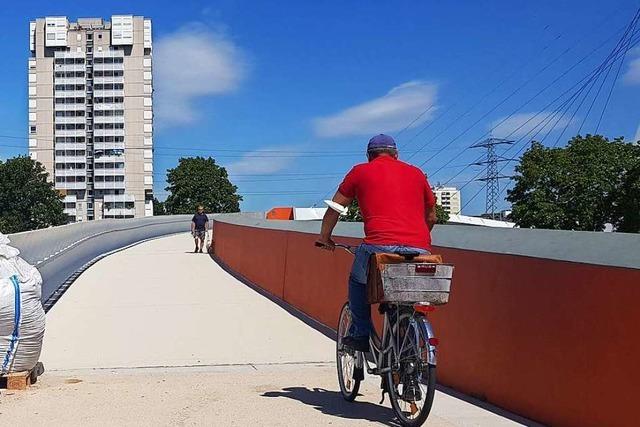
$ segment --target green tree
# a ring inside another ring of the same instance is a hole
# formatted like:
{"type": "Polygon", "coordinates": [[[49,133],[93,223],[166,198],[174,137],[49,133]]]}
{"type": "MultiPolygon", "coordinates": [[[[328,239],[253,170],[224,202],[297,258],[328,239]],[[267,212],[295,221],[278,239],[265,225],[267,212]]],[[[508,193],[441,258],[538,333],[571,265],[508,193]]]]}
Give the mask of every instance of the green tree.
{"type": "Polygon", "coordinates": [[[533,143],[516,167],[515,184],[513,189],[509,191],[507,199],[512,203],[512,218],[521,227],[597,231],[603,230],[606,223],[612,223],[620,230],[633,229],[635,211],[633,197],[637,192],[635,171],[640,160],[640,145],[625,143],[621,137],[611,141],[600,135],[575,136],[565,148],[548,148],[539,143],[533,143]]]}
{"type": "Polygon", "coordinates": [[[171,193],[164,204],[167,214],[180,214],[193,213],[197,205],[203,205],[206,212],[219,213],[237,212],[240,210],[239,203],[243,198],[237,194],[237,187],[230,182],[225,168],[217,165],[213,158],[194,157],[196,158],[181,158],[177,167],[167,171],[167,181],[169,185],[165,189],[171,193]]]}
{"type": "Polygon", "coordinates": [[[348,208],[347,214],[340,217],[340,220],[346,222],[362,222],[363,220],[358,203],[356,199],[354,199],[348,208]]]}
{"type": "Polygon", "coordinates": [[[436,205],[437,224],[446,224],[449,220],[449,213],[440,205],[436,205]]]}
{"type": "Polygon", "coordinates": [[[49,227],[63,224],[68,221],[68,217],[63,211],[64,207],[62,202],[63,196],[54,189],[54,184],[47,181],[48,174],[42,165],[28,157],[20,156],[0,163],[0,231],[4,233],[12,233],[49,227]]]}
{"type": "MultiPolygon", "coordinates": [[[[340,217],[340,220],[346,222],[361,222],[363,221],[360,209],[358,203],[356,199],[354,199],[348,208],[347,214],[340,217]]],[[[438,224],[446,224],[449,219],[449,215],[444,209],[441,205],[436,205],[436,209],[437,221],[438,224]]]]}
{"type": "Polygon", "coordinates": [[[633,233],[640,233],[640,155],[638,155],[636,165],[628,170],[623,178],[621,186],[613,196],[615,201],[613,206],[614,216],[612,222],[617,231],[633,233]]]}
{"type": "Polygon", "coordinates": [[[161,201],[154,197],[153,200],[153,210],[154,216],[159,216],[168,214],[166,212],[165,203],[161,201]]]}

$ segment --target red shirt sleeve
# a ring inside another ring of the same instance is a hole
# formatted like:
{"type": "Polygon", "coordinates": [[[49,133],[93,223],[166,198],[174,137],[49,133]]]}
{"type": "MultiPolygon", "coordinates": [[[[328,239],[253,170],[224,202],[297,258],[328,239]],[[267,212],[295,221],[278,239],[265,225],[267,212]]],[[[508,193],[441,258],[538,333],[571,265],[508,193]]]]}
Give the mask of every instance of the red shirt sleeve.
{"type": "Polygon", "coordinates": [[[357,191],[358,180],[357,175],[358,177],[357,169],[354,167],[345,177],[338,189],[341,194],[349,198],[355,198],[357,191]]]}
{"type": "Polygon", "coordinates": [[[424,189],[425,191],[425,204],[428,209],[433,208],[436,204],[436,199],[434,195],[430,185],[426,177],[424,181],[425,185],[424,189]]]}

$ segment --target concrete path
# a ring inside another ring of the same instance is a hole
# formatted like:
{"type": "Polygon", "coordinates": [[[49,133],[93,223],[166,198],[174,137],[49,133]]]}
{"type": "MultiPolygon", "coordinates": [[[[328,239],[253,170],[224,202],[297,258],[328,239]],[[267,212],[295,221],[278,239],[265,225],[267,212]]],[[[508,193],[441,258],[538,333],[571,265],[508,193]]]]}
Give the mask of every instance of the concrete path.
{"type": "MultiPolygon", "coordinates": [[[[310,425],[395,425],[389,404],[377,405],[380,395],[378,377],[368,377],[361,390],[363,396],[355,403],[347,403],[339,396],[334,364],[334,342],[272,302],[230,276],[206,255],[188,253],[193,243],[188,235],[179,235],[145,243],[100,261],[80,277],[47,316],[47,331],[41,359],[48,370],[38,383],[25,392],[2,392],[0,399],[0,425],[58,426],[117,425],[155,426],[168,425],[258,425],[279,426],[310,425]]],[[[438,391],[428,426],[504,426],[517,424],[505,418],[438,391]]]]}

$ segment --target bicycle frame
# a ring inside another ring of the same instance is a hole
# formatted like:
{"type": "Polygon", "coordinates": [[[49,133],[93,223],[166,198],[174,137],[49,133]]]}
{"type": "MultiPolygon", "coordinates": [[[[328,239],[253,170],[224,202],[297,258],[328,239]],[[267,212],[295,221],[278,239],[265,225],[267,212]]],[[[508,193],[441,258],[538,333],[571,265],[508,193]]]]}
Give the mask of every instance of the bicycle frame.
{"type": "MultiPolygon", "coordinates": [[[[383,320],[382,340],[374,330],[369,340],[370,352],[376,367],[372,367],[366,357],[360,351],[356,359],[356,367],[361,368],[366,367],[368,374],[382,375],[393,369],[400,368],[396,366],[388,366],[388,353],[393,352],[394,356],[393,360],[399,360],[399,354],[405,343],[398,342],[399,340],[393,330],[393,326],[389,318],[389,310],[396,309],[396,320],[400,317],[400,306],[393,303],[392,308],[385,310],[383,320]]],[[[422,334],[428,347],[427,362],[432,365],[437,365],[436,347],[432,342],[432,338],[435,338],[434,331],[425,315],[415,316],[410,317],[409,322],[414,325],[413,331],[417,334],[422,334]]],[[[415,336],[416,343],[421,337],[415,336]]]]}
{"type": "MultiPolygon", "coordinates": [[[[356,367],[362,368],[366,365],[368,374],[373,374],[382,375],[395,367],[386,366],[385,357],[390,351],[394,351],[394,360],[398,360],[398,354],[404,343],[398,343],[389,320],[389,309],[384,311],[383,324],[382,339],[378,336],[376,330],[372,331],[369,341],[370,351],[376,365],[374,369],[370,366],[368,360],[364,357],[362,353],[358,353],[356,360],[356,367]],[[380,343],[379,347],[376,341],[380,343]]],[[[427,362],[432,365],[437,365],[437,349],[432,340],[436,337],[432,327],[425,314],[411,316],[409,322],[414,323],[416,334],[421,333],[425,338],[428,349],[427,362]]],[[[334,247],[342,249],[352,254],[356,254],[354,248],[348,245],[338,243],[334,247]]],[[[396,319],[399,318],[401,305],[395,304],[388,304],[396,310],[396,319]]],[[[401,307],[411,307],[406,304],[401,307]]],[[[417,335],[416,341],[420,339],[417,335]]]]}

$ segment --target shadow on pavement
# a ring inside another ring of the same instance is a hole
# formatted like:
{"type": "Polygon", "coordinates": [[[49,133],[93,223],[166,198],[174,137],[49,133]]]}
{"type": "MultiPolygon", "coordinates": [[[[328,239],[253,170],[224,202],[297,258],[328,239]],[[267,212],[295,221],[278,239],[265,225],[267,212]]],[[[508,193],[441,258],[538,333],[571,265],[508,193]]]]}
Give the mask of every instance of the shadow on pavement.
{"type": "Polygon", "coordinates": [[[349,402],[345,401],[339,392],[318,388],[311,389],[304,387],[288,387],[278,391],[272,391],[263,393],[261,397],[278,398],[282,397],[298,401],[314,408],[324,414],[341,418],[360,420],[381,423],[388,426],[398,426],[400,425],[396,420],[391,408],[385,407],[367,402],[349,402]]]}
{"type": "MultiPolygon", "coordinates": [[[[314,399],[308,402],[302,399],[303,397],[324,398],[326,402],[331,398],[335,398],[334,407],[338,408],[335,413],[326,412],[332,415],[356,419],[365,419],[365,413],[382,413],[380,419],[372,419],[372,421],[384,422],[392,426],[400,425],[392,422],[394,418],[391,409],[363,402],[350,403],[345,401],[339,393],[320,389],[308,390],[310,389],[293,387],[284,389],[280,392],[270,392],[262,395],[266,397],[286,397],[299,400],[305,403],[316,406],[316,408],[325,412],[329,408],[320,405],[316,405],[314,399]],[[368,405],[369,409],[364,409],[359,405],[368,405]],[[318,395],[310,396],[311,393],[318,393],[318,395]],[[324,392],[329,397],[322,397],[324,392]],[[342,409],[345,413],[341,414],[342,409]]],[[[213,254],[209,254],[211,258],[225,271],[240,282],[279,306],[293,316],[329,338],[335,341],[336,337],[335,331],[312,318],[281,299],[269,293],[230,268],[213,254]]],[[[485,401],[466,395],[451,388],[438,384],[437,390],[458,399],[528,427],[543,427],[544,425],[510,412],[485,401]]]]}

